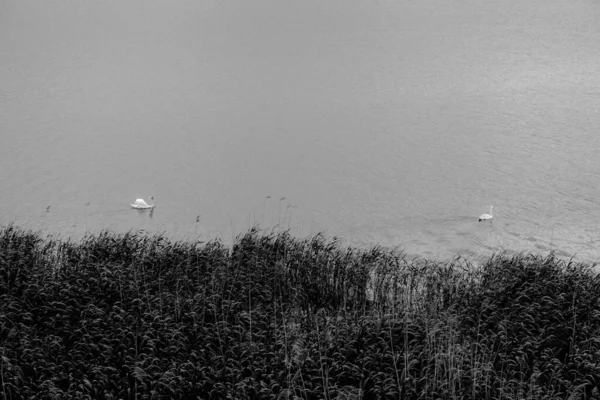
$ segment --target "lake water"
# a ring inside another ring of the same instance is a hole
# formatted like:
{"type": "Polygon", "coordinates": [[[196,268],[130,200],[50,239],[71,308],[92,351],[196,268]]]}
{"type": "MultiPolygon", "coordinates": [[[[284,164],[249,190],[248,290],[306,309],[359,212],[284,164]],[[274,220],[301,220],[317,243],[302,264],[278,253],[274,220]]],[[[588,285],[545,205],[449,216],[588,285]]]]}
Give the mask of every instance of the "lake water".
{"type": "Polygon", "coordinates": [[[0,222],[71,238],[102,230],[164,232],[172,238],[231,239],[256,224],[268,229],[287,229],[301,237],[321,231],[355,245],[400,246],[411,256],[445,259],[460,255],[477,261],[499,251],[549,253],[589,261],[600,259],[600,248],[600,3],[587,0],[376,0],[136,0],[80,1],[4,0],[0,8],[0,222]],[[129,205],[135,198],[154,196],[157,206],[153,213],[133,211],[129,205]],[[494,204],[494,222],[476,220],[494,204]]]}

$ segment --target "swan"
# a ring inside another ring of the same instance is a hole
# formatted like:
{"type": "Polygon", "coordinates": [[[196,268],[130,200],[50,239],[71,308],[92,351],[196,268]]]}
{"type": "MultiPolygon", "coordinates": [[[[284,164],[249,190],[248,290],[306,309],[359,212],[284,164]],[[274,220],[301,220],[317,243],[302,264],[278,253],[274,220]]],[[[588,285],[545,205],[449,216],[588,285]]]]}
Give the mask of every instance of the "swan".
{"type": "Polygon", "coordinates": [[[492,212],[493,206],[490,206],[490,214],[483,214],[479,217],[479,221],[487,220],[490,219],[490,221],[493,217],[493,213],[492,212]]]}
{"type": "MultiPolygon", "coordinates": [[[[131,204],[132,209],[133,208],[140,209],[147,209],[154,208],[155,205],[153,204],[149,204],[143,199],[136,199],[134,203],[131,204]]],[[[149,200],[154,200],[153,196],[151,196],[150,195],[149,200]]]]}

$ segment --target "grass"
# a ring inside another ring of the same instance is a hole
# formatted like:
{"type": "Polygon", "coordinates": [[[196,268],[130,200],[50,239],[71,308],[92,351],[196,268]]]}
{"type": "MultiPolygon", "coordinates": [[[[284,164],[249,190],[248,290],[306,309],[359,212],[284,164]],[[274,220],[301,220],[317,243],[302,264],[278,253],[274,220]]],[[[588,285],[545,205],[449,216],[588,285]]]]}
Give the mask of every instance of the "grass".
{"type": "Polygon", "coordinates": [[[591,266],[561,260],[551,255],[495,256],[479,267],[460,260],[445,263],[422,260],[407,261],[401,253],[376,247],[369,249],[349,248],[320,234],[300,241],[286,233],[264,234],[255,229],[238,237],[231,248],[217,241],[202,244],[170,241],[166,237],[104,232],[76,243],[46,239],[11,225],[0,229],[0,371],[3,399],[377,399],[600,399],[600,279],[591,266]]]}

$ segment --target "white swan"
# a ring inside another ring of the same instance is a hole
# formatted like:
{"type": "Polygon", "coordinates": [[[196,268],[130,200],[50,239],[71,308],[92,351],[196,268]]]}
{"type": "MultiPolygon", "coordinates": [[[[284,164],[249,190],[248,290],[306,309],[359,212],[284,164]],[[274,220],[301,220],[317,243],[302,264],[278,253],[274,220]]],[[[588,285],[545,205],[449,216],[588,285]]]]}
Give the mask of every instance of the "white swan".
{"type": "Polygon", "coordinates": [[[490,219],[490,221],[493,217],[493,213],[492,212],[493,206],[490,206],[490,214],[483,214],[479,217],[479,221],[487,220],[490,219]]]}
{"type": "MultiPolygon", "coordinates": [[[[132,208],[139,209],[147,209],[154,208],[155,205],[153,204],[149,204],[143,199],[136,199],[134,203],[132,204],[130,204],[132,208]]],[[[154,200],[152,195],[151,197],[150,195],[149,200],[154,200]]]]}

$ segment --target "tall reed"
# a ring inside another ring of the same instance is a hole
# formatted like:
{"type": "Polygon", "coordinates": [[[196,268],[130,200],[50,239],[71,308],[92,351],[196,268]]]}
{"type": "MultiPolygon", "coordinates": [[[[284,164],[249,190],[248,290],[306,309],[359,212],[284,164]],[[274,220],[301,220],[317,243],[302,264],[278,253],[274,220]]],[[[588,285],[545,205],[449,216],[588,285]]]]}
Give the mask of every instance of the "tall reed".
{"type": "Polygon", "coordinates": [[[375,247],[368,249],[348,247],[321,234],[299,240],[286,232],[266,234],[255,228],[237,238],[231,248],[216,240],[208,243],[173,242],[162,236],[104,233],[86,236],[80,243],[45,238],[10,225],[0,229],[0,368],[3,399],[35,398],[151,399],[155,398],[316,399],[443,398],[448,399],[599,398],[600,377],[600,279],[593,266],[564,261],[552,255],[495,256],[479,267],[459,258],[448,262],[406,259],[402,252],[375,247]]]}

